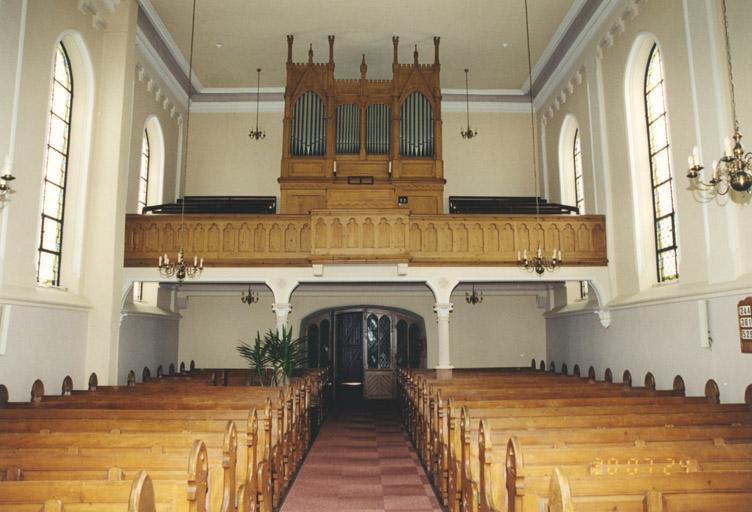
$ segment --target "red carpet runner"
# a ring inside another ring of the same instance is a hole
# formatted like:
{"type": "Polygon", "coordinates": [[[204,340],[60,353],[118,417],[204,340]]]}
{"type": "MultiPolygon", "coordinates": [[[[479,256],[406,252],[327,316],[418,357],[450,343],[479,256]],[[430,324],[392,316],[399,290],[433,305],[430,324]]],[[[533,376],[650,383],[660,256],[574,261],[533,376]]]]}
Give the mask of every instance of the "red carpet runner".
{"type": "Polygon", "coordinates": [[[391,511],[416,512],[439,512],[441,509],[410,442],[390,404],[365,402],[361,405],[334,412],[323,425],[282,506],[282,512],[354,511],[361,512],[391,511]]]}

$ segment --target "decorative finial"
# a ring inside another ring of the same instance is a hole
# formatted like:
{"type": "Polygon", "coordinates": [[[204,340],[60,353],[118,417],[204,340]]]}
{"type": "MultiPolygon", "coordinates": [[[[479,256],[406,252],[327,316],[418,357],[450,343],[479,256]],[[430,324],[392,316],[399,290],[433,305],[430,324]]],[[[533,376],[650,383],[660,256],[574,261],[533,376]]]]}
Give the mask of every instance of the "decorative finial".
{"type": "Polygon", "coordinates": [[[334,61],[333,57],[334,55],[334,45],[335,37],[334,35],[330,35],[328,36],[329,48],[329,62],[331,65],[334,61]]]}
{"type": "Polygon", "coordinates": [[[367,70],[367,66],[365,58],[365,54],[362,54],[362,61],[360,67],[361,78],[365,80],[367,70]]]}
{"type": "Polygon", "coordinates": [[[309,46],[308,56],[308,60],[309,64],[313,63],[313,55],[312,42],[309,46]]]}
{"type": "Polygon", "coordinates": [[[414,55],[413,53],[414,59],[414,64],[417,65],[418,65],[419,54],[418,51],[417,44],[415,44],[414,55]]]}
{"type": "Polygon", "coordinates": [[[393,47],[393,63],[394,65],[398,64],[398,52],[399,38],[398,36],[394,36],[392,37],[393,47]]]}
{"type": "Polygon", "coordinates": [[[293,35],[287,35],[288,55],[287,59],[287,63],[290,64],[292,63],[292,53],[294,37],[293,35]]]}
{"type": "Polygon", "coordinates": [[[438,36],[434,36],[433,41],[434,41],[435,53],[435,59],[434,63],[435,65],[439,65],[439,51],[440,37],[438,36]]]}

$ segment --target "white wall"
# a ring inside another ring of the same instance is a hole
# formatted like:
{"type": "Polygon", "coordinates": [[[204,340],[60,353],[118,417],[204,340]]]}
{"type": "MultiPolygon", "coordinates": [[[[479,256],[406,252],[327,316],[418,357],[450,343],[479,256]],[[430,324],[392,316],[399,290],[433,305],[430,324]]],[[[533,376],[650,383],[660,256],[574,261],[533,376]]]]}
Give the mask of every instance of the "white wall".
{"type": "Polygon", "coordinates": [[[0,4],[1,39],[0,68],[5,71],[0,97],[0,159],[5,156],[12,122],[14,73],[18,48],[23,40],[18,109],[13,188],[17,191],[2,208],[0,238],[0,305],[9,305],[7,338],[0,340],[8,349],[0,357],[0,382],[8,386],[13,399],[26,399],[32,382],[40,377],[54,393],[65,375],[70,374],[76,387],[85,387],[89,372],[96,371],[103,385],[117,381],[119,367],[134,363],[155,365],[176,352],[174,334],[145,317],[133,317],[123,321],[128,329],[122,350],[118,345],[122,296],[122,263],[124,226],[129,168],[140,151],[140,140],[132,145],[132,132],[141,130],[149,112],[162,118],[167,142],[168,179],[174,184],[177,152],[177,123],[154,97],[144,93],[145,86],[136,82],[135,36],[137,6],[134,0],[121,1],[112,12],[99,1],[89,5],[95,12],[83,9],[77,0],[3,0],[0,4]],[[57,289],[38,287],[35,280],[41,191],[54,46],[61,36],[66,36],[74,72],[73,130],[66,202],[62,286],[57,289]],[[24,5],[26,12],[26,24],[20,23],[24,5]],[[155,343],[166,338],[163,347],[155,343]]]}
{"type": "Polygon", "coordinates": [[[31,386],[36,379],[41,379],[45,386],[45,392],[49,394],[59,394],[64,376],[71,375],[76,389],[85,389],[88,381],[84,368],[85,352],[85,339],[87,324],[87,311],[64,308],[40,307],[13,304],[10,308],[10,320],[5,354],[0,353],[0,382],[8,387],[11,401],[29,401],[31,386]]]}
{"type": "MultiPolygon", "coordinates": [[[[669,387],[674,374],[681,373],[691,394],[701,394],[707,378],[718,381],[724,401],[742,401],[744,388],[752,382],[752,354],[741,354],[736,316],[736,301],[752,294],[752,265],[745,255],[752,250],[748,198],[732,197],[700,202],[685,177],[687,156],[694,145],[699,145],[706,168],[722,153],[722,140],[732,132],[720,1],[688,0],[684,2],[615,2],[612,13],[577,58],[571,61],[547,99],[542,99],[549,188],[555,198],[559,188],[558,135],[565,116],[573,114],[589,137],[583,141],[587,210],[606,214],[611,283],[617,297],[604,307],[611,310],[611,327],[604,329],[591,306],[570,303],[547,315],[548,360],[568,363],[570,370],[577,362],[583,371],[594,364],[601,379],[607,366],[619,380],[624,369],[629,367],[635,383],[641,383],[646,371],[653,371],[660,387],[669,387]],[[635,41],[647,34],[656,39],[662,49],[670,127],[671,161],[675,187],[680,259],[679,282],[656,285],[651,206],[640,202],[638,180],[650,180],[648,163],[630,151],[644,136],[644,126],[636,126],[632,136],[628,128],[630,118],[625,98],[629,91],[625,73],[635,41]],[[703,316],[696,302],[707,298],[713,349],[700,348],[703,316]]],[[[750,96],[739,85],[752,79],[748,48],[752,41],[741,20],[752,17],[752,4],[743,0],[728,0],[738,108],[743,131],[752,118],[750,96]]]]}
{"type": "Polygon", "coordinates": [[[719,384],[722,402],[743,402],[745,388],[752,383],[752,358],[740,352],[739,330],[736,326],[736,303],[745,296],[732,295],[708,300],[708,322],[712,343],[711,348],[703,348],[700,344],[703,337],[697,301],[671,302],[665,304],[624,308],[612,312],[611,325],[608,329],[603,328],[596,315],[591,313],[564,315],[547,319],[547,361],[555,361],[558,369],[565,362],[571,372],[575,364],[579,364],[583,376],[591,364],[595,367],[598,380],[602,380],[605,369],[611,367],[615,382],[620,382],[624,369],[630,369],[634,386],[641,386],[647,371],[653,372],[658,389],[670,389],[675,375],[680,374],[684,380],[688,395],[703,395],[706,381],[712,378],[719,384]]]}
{"type": "MultiPolygon", "coordinates": [[[[260,113],[259,125],[266,131],[266,139],[254,142],[246,135],[255,124],[255,113],[213,113],[191,114],[186,182],[188,195],[262,195],[279,196],[279,179],[282,153],[282,113],[260,113]]],[[[478,136],[470,140],[461,139],[460,130],[466,126],[465,113],[443,113],[443,142],[444,172],[446,180],[445,195],[533,195],[533,187],[531,130],[529,114],[515,113],[471,113],[471,124],[478,132],[478,136]]]]}
{"type": "Polygon", "coordinates": [[[156,369],[160,364],[166,370],[170,364],[175,364],[178,368],[178,318],[170,316],[148,315],[131,312],[123,316],[121,323],[118,365],[118,384],[124,384],[127,380],[127,374],[131,369],[135,372],[137,380],[141,381],[143,367],[148,366],[152,376],[156,376],[156,369]]]}
{"type": "MultiPolygon", "coordinates": [[[[451,296],[456,308],[450,316],[450,343],[451,363],[456,367],[528,366],[531,358],[542,358],[545,354],[545,324],[541,311],[537,309],[535,295],[496,295],[487,291],[483,304],[472,307],[465,303],[464,293],[451,296]]],[[[243,362],[234,348],[242,341],[252,341],[258,329],[262,333],[275,326],[275,316],[271,310],[272,296],[268,293],[261,293],[259,302],[250,307],[240,302],[240,293],[229,295],[219,292],[211,294],[196,292],[188,296],[187,309],[181,311],[179,361],[193,360],[201,367],[243,367],[243,362]]],[[[424,318],[427,338],[427,366],[434,367],[437,363],[437,329],[433,295],[426,288],[426,292],[324,293],[301,292],[293,294],[291,302],[293,307],[289,320],[296,335],[300,327],[301,320],[311,313],[322,309],[352,305],[367,305],[393,307],[412,311],[424,318]]]]}

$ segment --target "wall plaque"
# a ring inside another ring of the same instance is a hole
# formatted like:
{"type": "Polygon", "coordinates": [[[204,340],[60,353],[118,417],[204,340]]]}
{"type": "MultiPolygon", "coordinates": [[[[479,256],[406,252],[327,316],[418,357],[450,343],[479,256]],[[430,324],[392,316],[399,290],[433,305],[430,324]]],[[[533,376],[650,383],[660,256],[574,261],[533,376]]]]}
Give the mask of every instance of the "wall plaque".
{"type": "Polygon", "coordinates": [[[738,318],[740,333],[741,349],[742,353],[752,353],[752,297],[747,297],[747,298],[739,302],[737,308],[738,318]]]}

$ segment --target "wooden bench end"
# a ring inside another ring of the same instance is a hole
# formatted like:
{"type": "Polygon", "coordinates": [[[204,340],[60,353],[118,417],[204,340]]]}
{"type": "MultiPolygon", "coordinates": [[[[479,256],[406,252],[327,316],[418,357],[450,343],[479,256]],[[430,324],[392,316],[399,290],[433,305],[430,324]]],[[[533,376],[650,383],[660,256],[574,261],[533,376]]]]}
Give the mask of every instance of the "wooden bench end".
{"type": "Polygon", "coordinates": [[[9,401],[9,394],[8,390],[6,386],[2,384],[0,384],[0,409],[4,408],[6,406],[9,401]]]}
{"type": "Polygon", "coordinates": [[[711,403],[718,404],[720,403],[720,393],[719,388],[717,384],[713,379],[709,379],[706,383],[705,388],[705,396],[711,403]]]}

